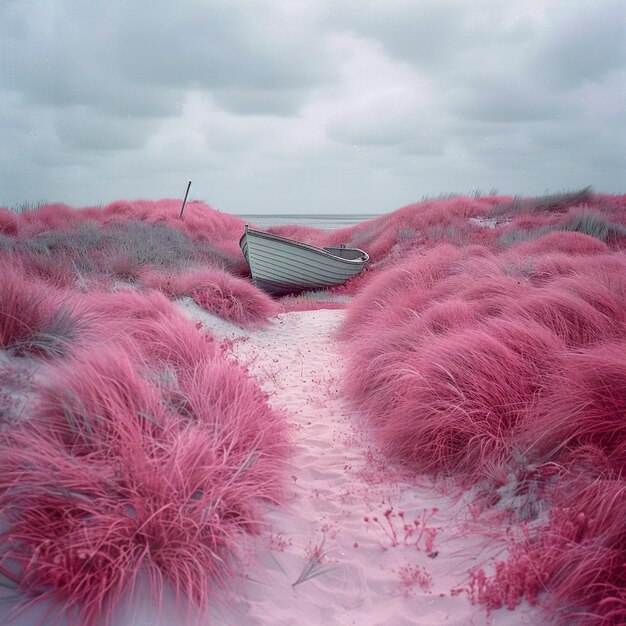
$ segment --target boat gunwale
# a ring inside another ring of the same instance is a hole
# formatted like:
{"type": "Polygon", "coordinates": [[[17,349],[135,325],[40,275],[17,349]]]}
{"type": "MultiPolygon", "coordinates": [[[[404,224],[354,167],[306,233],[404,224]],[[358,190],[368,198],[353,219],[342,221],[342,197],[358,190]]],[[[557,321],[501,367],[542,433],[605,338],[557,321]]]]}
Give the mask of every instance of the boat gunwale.
{"type": "MultiPolygon", "coordinates": [[[[328,257],[340,261],[349,265],[366,265],[369,261],[369,255],[363,249],[347,247],[344,249],[357,251],[362,254],[362,258],[356,259],[347,259],[331,253],[324,249],[316,246],[263,231],[249,228],[247,224],[246,229],[239,242],[240,247],[245,237],[251,233],[255,236],[271,240],[276,240],[295,247],[307,249],[312,251],[320,255],[328,257]]],[[[340,246],[330,246],[337,249],[340,246]]]]}

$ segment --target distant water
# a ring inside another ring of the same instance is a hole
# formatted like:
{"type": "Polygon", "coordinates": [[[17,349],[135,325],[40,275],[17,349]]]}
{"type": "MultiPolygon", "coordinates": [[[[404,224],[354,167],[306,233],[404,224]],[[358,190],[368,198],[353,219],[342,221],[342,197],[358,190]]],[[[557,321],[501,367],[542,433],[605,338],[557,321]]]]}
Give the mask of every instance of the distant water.
{"type": "Polygon", "coordinates": [[[255,215],[249,214],[239,216],[248,222],[262,228],[268,228],[273,226],[286,225],[297,225],[332,230],[354,225],[379,216],[376,214],[352,214],[348,215],[322,214],[297,215],[293,214],[283,214],[255,215]]]}

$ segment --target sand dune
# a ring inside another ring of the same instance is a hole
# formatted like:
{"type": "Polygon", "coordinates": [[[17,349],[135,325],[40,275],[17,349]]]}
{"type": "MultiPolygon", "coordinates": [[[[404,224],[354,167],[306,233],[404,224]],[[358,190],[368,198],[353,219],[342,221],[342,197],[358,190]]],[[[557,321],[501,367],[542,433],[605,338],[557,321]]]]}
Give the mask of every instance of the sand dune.
{"type": "Polygon", "coordinates": [[[421,203],[332,232],[292,224],[276,227],[277,233],[323,247],[343,243],[368,250],[372,262],[365,273],[334,291],[272,300],[246,281],[247,267],[237,245],[244,222],[194,202],[181,221],[177,201],[120,201],[99,209],[46,205],[19,215],[0,208],[0,445],[0,622],[7,622],[15,606],[31,601],[13,624],[115,624],[461,624],[622,623],[626,610],[624,590],[625,485],[624,384],[626,198],[583,191],[528,199],[461,197],[421,203]]]}

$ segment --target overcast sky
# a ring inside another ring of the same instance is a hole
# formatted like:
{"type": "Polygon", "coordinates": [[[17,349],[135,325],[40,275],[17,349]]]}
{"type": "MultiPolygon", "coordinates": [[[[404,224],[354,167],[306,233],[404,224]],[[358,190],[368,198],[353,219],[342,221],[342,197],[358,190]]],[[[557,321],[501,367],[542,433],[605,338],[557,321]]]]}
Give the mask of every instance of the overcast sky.
{"type": "Polygon", "coordinates": [[[192,180],[191,196],[229,213],[378,213],[390,211],[428,195],[496,190],[500,193],[533,195],[593,185],[598,192],[626,193],[626,0],[258,0],[0,0],[0,206],[42,201],[84,206],[124,199],[182,197],[188,180],[192,180]]]}

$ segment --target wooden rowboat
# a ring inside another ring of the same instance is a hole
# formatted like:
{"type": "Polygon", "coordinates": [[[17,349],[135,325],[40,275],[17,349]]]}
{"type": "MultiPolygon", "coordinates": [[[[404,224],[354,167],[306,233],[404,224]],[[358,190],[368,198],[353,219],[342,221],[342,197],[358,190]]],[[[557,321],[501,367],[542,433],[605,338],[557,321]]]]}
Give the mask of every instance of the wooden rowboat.
{"type": "Polygon", "coordinates": [[[240,240],[240,246],[250,268],[252,279],[255,285],[266,292],[277,296],[309,290],[326,288],[342,284],[362,271],[370,259],[368,254],[362,250],[343,246],[319,248],[311,245],[250,228],[246,224],[244,233],[240,240]]]}

